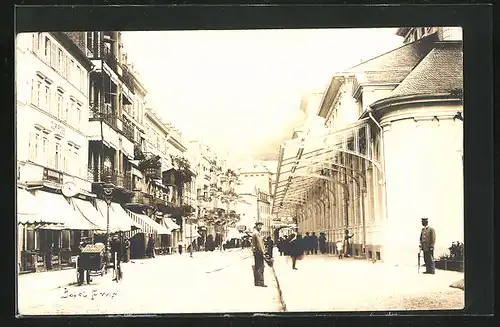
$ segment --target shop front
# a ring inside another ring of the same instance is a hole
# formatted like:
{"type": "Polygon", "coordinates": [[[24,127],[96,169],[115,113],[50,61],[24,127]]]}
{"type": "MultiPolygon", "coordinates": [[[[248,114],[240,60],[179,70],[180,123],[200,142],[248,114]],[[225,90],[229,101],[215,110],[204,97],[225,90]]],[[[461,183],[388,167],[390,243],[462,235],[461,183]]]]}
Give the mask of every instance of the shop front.
{"type": "Polygon", "coordinates": [[[20,273],[60,269],[72,265],[72,259],[77,252],[79,243],[82,237],[92,235],[92,232],[100,228],[89,221],[70,204],[69,200],[59,194],[41,190],[29,191],[18,187],[18,261],[20,273]]]}

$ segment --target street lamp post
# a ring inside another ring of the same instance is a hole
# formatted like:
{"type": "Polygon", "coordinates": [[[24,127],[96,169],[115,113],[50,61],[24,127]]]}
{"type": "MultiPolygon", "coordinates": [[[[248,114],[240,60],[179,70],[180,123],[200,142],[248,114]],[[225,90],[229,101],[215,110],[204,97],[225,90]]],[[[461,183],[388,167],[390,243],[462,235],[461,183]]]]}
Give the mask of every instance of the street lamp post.
{"type": "Polygon", "coordinates": [[[107,215],[106,220],[107,218],[106,235],[105,239],[106,265],[106,270],[109,266],[109,238],[110,224],[109,211],[113,196],[114,185],[110,183],[111,179],[111,163],[108,157],[104,160],[104,167],[106,168],[104,172],[103,197],[106,203],[107,207],[107,215]]]}

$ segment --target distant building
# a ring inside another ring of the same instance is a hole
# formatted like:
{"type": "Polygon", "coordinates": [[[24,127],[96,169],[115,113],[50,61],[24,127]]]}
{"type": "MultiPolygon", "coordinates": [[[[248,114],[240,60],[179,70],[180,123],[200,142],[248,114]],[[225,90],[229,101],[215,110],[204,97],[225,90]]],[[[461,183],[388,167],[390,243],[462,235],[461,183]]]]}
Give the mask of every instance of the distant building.
{"type": "Polygon", "coordinates": [[[249,161],[239,168],[238,167],[239,179],[241,186],[235,190],[238,194],[245,195],[245,197],[251,197],[246,201],[256,204],[255,208],[255,214],[251,215],[254,220],[253,222],[247,221],[253,226],[257,222],[262,222],[264,225],[262,230],[263,236],[268,236],[272,235],[271,220],[271,201],[272,179],[272,173],[266,166],[259,162],[249,161]]]}

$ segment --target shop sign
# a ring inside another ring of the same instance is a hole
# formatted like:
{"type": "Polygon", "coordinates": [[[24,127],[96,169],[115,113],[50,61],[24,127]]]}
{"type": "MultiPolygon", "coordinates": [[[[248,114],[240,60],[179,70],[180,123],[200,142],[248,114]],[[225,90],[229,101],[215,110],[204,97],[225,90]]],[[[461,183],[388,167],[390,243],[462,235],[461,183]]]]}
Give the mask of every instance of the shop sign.
{"type": "Polygon", "coordinates": [[[47,168],[44,168],[43,175],[43,180],[46,181],[51,181],[53,182],[62,184],[63,182],[63,175],[61,172],[47,168]]]}

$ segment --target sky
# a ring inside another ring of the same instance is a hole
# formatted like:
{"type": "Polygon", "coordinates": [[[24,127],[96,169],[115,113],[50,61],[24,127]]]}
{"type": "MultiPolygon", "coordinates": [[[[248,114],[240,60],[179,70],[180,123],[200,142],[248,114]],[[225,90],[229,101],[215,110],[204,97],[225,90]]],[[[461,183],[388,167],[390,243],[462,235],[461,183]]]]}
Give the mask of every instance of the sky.
{"type": "Polygon", "coordinates": [[[324,92],[334,73],[342,71],[360,62],[393,49],[402,45],[403,39],[395,35],[395,28],[379,29],[267,30],[187,31],[154,31],[122,32],[122,40],[129,63],[133,63],[148,91],[147,106],[153,108],[162,118],[173,123],[183,134],[183,141],[194,139],[201,140],[221,155],[229,155],[229,162],[233,163],[246,158],[267,159],[277,155],[280,144],[291,137],[293,128],[297,127],[301,120],[300,107],[302,96],[310,92],[324,92]]]}

